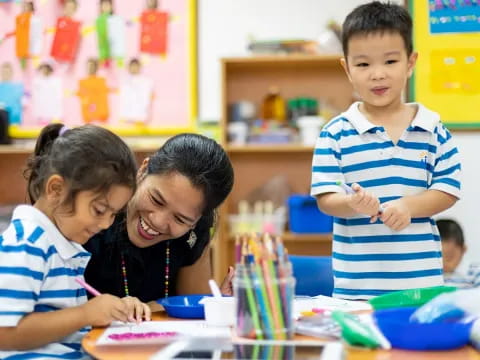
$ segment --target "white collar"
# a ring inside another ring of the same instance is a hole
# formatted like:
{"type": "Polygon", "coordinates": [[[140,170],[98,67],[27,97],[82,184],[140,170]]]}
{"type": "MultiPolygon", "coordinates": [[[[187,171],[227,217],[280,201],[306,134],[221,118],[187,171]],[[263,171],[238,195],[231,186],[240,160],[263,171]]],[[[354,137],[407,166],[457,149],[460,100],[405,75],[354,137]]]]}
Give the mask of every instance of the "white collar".
{"type": "MultiPolygon", "coordinates": [[[[413,105],[417,107],[417,111],[414,118],[410,124],[410,128],[419,127],[425,130],[433,133],[437,125],[440,121],[440,117],[439,114],[428,109],[419,103],[409,103],[406,105],[413,105]]],[[[362,134],[373,128],[378,127],[371,123],[359,109],[360,102],[355,102],[350,106],[348,110],[340,115],[348,119],[359,133],[362,134]]]]}
{"type": "Polygon", "coordinates": [[[81,245],[65,238],[63,235],[46,215],[35,207],[28,205],[18,205],[13,212],[12,220],[15,219],[29,220],[35,223],[40,223],[45,232],[48,237],[49,241],[53,243],[60,257],[66,260],[70,259],[82,252],[85,253],[86,251],[81,245]]]}

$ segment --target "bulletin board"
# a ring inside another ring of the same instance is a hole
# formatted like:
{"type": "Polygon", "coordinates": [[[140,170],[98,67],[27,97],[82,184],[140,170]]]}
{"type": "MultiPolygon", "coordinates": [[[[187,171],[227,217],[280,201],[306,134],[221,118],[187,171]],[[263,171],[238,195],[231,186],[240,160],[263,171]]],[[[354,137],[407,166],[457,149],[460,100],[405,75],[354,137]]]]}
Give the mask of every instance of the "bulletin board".
{"type": "Polygon", "coordinates": [[[479,110],[480,98],[480,0],[410,0],[409,5],[413,17],[414,39],[414,48],[419,54],[416,67],[410,88],[410,95],[413,100],[420,102],[440,114],[442,121],[451,129],[480,129],[480,114],[479,110]]]}
{"type": "MultiPolygon", "coordinates": [[[[146,0],[113,0],[114,13],[124,19],[126,55],[124,61],[113,61],[109,64],[99,67],[98,75],[104,78],[108,87],[108,97],[109,115],[107,120],[93,123],[107,127],[122,136],[167,135],[194,130],[197,116],[197,105],[196,0],[158,0],[158,9],[168,14],[167,26],[166,51],[159,56],[140,52],[141,16],[146,7],[146,0]],[[122,100],[119,92],[122,82],[128,75],[128,62],[133,58],[139,59],[142,65],[142,75],[151,80],[153,90],[148,118],[145,122],[125,121],[119,114],[122,100]]],[[[74,62],[70,64],[59,63],[52,59],[50,54],[58,16],[62,16],[62,0],[34,0],[35,14],[42,19],[43,32],[40,55],[29,58],[22,64],[16,56],[15,36],[4,36],[16,29],[16,17],[22,10],[22,0],[12,0],[6,2],[0,1],[0,64],[8,62],[13,66],[13,81],[23,84],[25,93],[22,100],[22,118],[20,123],[9,127],[10,135],[15,138],[27,138],[36,137],[45,123],[41,123],[33,114],[31,90],[38,72],[38,66],[45,62],[53,66],[54,75],[61,78],[63,98],[61,100],[62,117],[58,120],[70,126],[78,126],[84,124],[79,93],[79,80],[87,76],[87,59],[99,57],[96,22],[99,12],[99,0],[78,0],[78,7],[73,18],[81,23],[81,35],[77,53],[74,62]]]]}

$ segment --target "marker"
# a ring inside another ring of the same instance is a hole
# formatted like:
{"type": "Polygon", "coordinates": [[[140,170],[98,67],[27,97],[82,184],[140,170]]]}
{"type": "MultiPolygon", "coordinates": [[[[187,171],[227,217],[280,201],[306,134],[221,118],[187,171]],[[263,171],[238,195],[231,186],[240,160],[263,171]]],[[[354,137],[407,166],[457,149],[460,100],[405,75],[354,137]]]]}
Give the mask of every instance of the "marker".
{"type": "Polygon", "coordinates": [[[98,296],[102,294],[101,293],[83,280],[83,279],[78,277],[74,280],[87,290],[90,294],[94,296],[98,296]]]}
{"type": "MultiPolygon", "coordinates": [[[[347,194],[355,194],[355,191],[348,185],[340,181],[337,181],[336,184],[342,188],[347,194]]],[[[384,208],[381,203],[379,207],[379,213],[382,214],[384,210],[384,208]]]]}

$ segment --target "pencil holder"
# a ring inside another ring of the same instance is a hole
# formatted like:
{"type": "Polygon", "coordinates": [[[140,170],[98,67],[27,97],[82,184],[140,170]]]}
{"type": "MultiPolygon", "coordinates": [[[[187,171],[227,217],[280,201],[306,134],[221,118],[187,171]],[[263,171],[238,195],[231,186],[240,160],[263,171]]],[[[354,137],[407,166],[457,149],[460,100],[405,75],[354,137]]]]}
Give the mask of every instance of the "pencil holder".
{"type": "Polygon", "coordinates": [[[292,275],[290,263],[280,264],[266,261],[262,263],[252,263],[247,265],[237,264],[233,283],[234,289],[236,321],[235,326],[237,336],[253,339],[274,340],[281,340],[292,339],[294,333],[293,312],[293,303],[295,284],[295,279],[292,275]]]}

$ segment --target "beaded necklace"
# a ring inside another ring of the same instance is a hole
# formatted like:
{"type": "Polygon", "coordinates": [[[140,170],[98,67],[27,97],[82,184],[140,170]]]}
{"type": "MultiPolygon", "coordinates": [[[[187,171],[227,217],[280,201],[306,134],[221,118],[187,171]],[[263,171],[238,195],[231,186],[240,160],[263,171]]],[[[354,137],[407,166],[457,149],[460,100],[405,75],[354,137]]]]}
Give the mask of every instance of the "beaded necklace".
{"type": "MultiPolygon", "coordinates": [[[[169,293],[168,288],[169,290],[169,265],[170,255],[169,242],[167,242],[166,247],[166,255],[165,276],[165,294],[164,292],[165,298],[168,297],[169,293]]],[[[129,291],[127,273],[125,259],[123,252],[121,255],[121,265],[123,281],[125,296],[129,296],[129,291]]]]}

